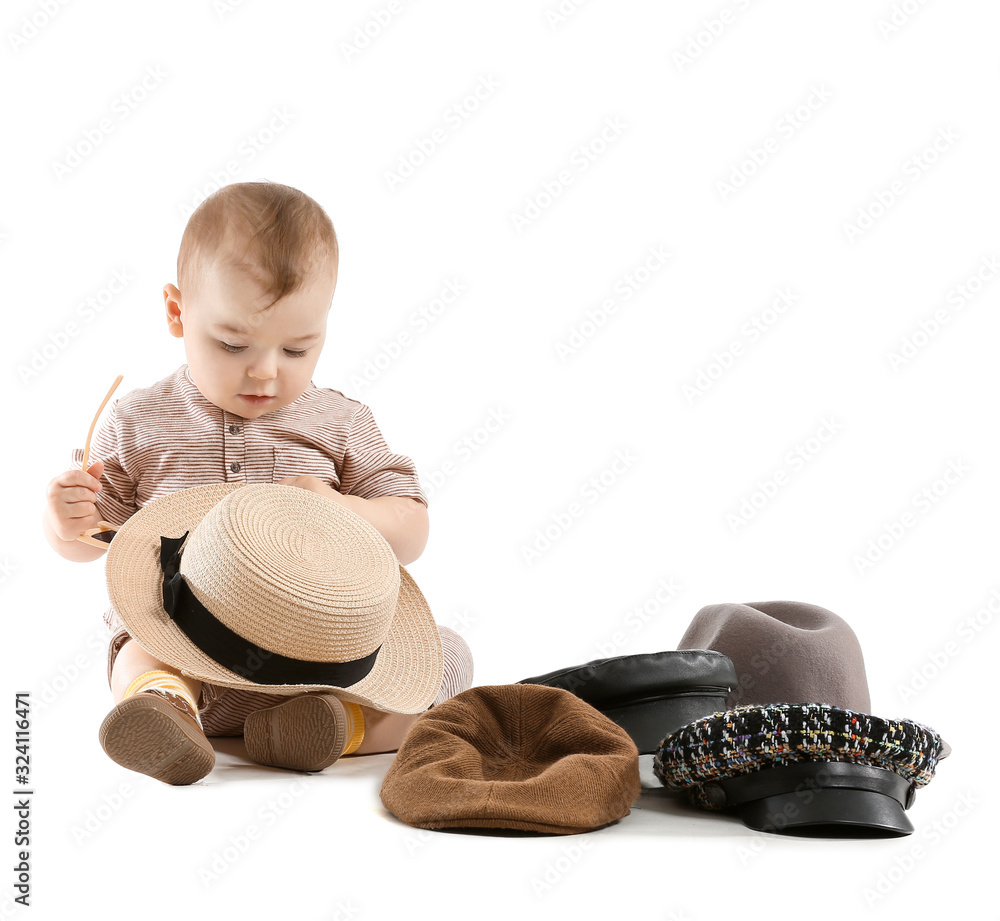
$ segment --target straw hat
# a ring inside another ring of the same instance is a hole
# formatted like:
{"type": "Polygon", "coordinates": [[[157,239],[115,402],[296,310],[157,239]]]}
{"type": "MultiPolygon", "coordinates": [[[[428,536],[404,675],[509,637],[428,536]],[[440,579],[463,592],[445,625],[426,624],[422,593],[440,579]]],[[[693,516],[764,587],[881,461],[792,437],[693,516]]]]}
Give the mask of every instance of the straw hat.
{"type": "Polygon", "coordinates": [[[120,527],[109,547],[105,563],[109,598],[131,636],[149,653],[191,677],[221,686],[284,694],[335,690],[341,699],[391,712],[417,714],[433,703],[442,679],[442,652],[439,633],[426,600],[380,533],[364,519],[332,500],[296,486],[213,484],[174,492],[143,507],[120,527]]]}

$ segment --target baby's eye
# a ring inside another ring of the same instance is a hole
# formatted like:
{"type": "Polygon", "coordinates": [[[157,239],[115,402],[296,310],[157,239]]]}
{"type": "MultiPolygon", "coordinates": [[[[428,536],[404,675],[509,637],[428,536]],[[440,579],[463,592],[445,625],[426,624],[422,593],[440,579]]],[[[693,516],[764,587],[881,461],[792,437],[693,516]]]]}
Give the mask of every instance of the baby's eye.
{"type": "Polygon", "coordinates": [[[245,350],[246,346],[234,346],[224,342],[220,341],[219,343],[222,348],[229,352],[237,353],[245,350]]]}
{"type": "Polygon", "coordinates": [[[284,349],[286,354],[292,357],[303,357],[306,353],[307,350],[300,350],[284,349]]]}

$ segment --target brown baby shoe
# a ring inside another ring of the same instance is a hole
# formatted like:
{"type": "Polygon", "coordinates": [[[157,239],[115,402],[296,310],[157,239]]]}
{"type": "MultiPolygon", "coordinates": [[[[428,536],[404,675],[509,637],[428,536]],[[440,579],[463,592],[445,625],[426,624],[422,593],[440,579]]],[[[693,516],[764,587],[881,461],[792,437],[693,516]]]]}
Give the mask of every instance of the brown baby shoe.
{"type": "Polygon", "coordinates": [[[259,764],[310,772],[319,771],[331,765],[348,749],[356,734],[355,722],[343,703],[332,694],[309,694],[292,698],[277,705],[254,712],[247,717],[244,729],[244,739],[249,757],[259,764]]]}
{"type": "Polygon", "coordinates": [[[192,784],[206,776],[215,766],[215,753],[192,711],[180,697],[147,691],[129,697],[114,706],[102,723],[99,733],[100,743],[109,757],[121,766],[172,785],[192,784]]]}

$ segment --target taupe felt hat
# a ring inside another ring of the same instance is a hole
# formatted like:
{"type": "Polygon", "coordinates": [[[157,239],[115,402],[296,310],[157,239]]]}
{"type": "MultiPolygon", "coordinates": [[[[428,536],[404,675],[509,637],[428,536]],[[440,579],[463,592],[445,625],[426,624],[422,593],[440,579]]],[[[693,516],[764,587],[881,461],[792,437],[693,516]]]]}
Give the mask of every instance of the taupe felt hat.
{"type": "Polygon", "coordinates": [[[428,710],[413,723],[383,781],[380,798],[387,809],[407,824],[431,829],[462,828],[515,830],[555,834],[575,834],[600,828],[625,817],[641,791],[637,749],[627,732],[589,704],[564,689],[535,685],[515,684],[478,687],[463,692],[428,710]]]}
{"type": "Polygon", "coordinates": [[[281,694],[336,690],[338,698],[390,712],[413,714],[428,709],[440,687],[443,661],[440,636],[426,600],[379,531],[335,501],[296,486],[213,484],[177,491],[146,505],[125,522],[109,545],[105,568],[110,602],[132,637],[149,653],[191,677],[221,686],[281,694]]]}
{"type": "Polygon", "coordinates": [[[871,704],[863,655],[857,636],[845,620],[825,608],[810,603],[787,601],[712,604],[700,609],[680,640],[677,648],[714,650],[729,656],[735,667],[737,683],[731,690],[728,702],[731,707],[749,704],[824,702],[855,711],[870,712],[871,704]]]}

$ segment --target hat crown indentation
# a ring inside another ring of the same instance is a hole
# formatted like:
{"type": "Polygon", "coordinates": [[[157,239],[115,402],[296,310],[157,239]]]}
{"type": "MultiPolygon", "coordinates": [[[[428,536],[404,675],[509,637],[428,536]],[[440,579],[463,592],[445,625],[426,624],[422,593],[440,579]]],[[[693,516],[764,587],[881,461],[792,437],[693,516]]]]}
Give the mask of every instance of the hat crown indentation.
{"type": "Polygon", "coordinates": [[[399,588],[399,564],[387,543],[368,523],[332,503],[319,503],[307,492],[277,495],[249,487],[233,492],[208,511],[183,548],[180,569],[197,599],[228,627],[259,647],[310,661],[349,661],[370,654],[382,643],[393,619],[399,588]]]}

